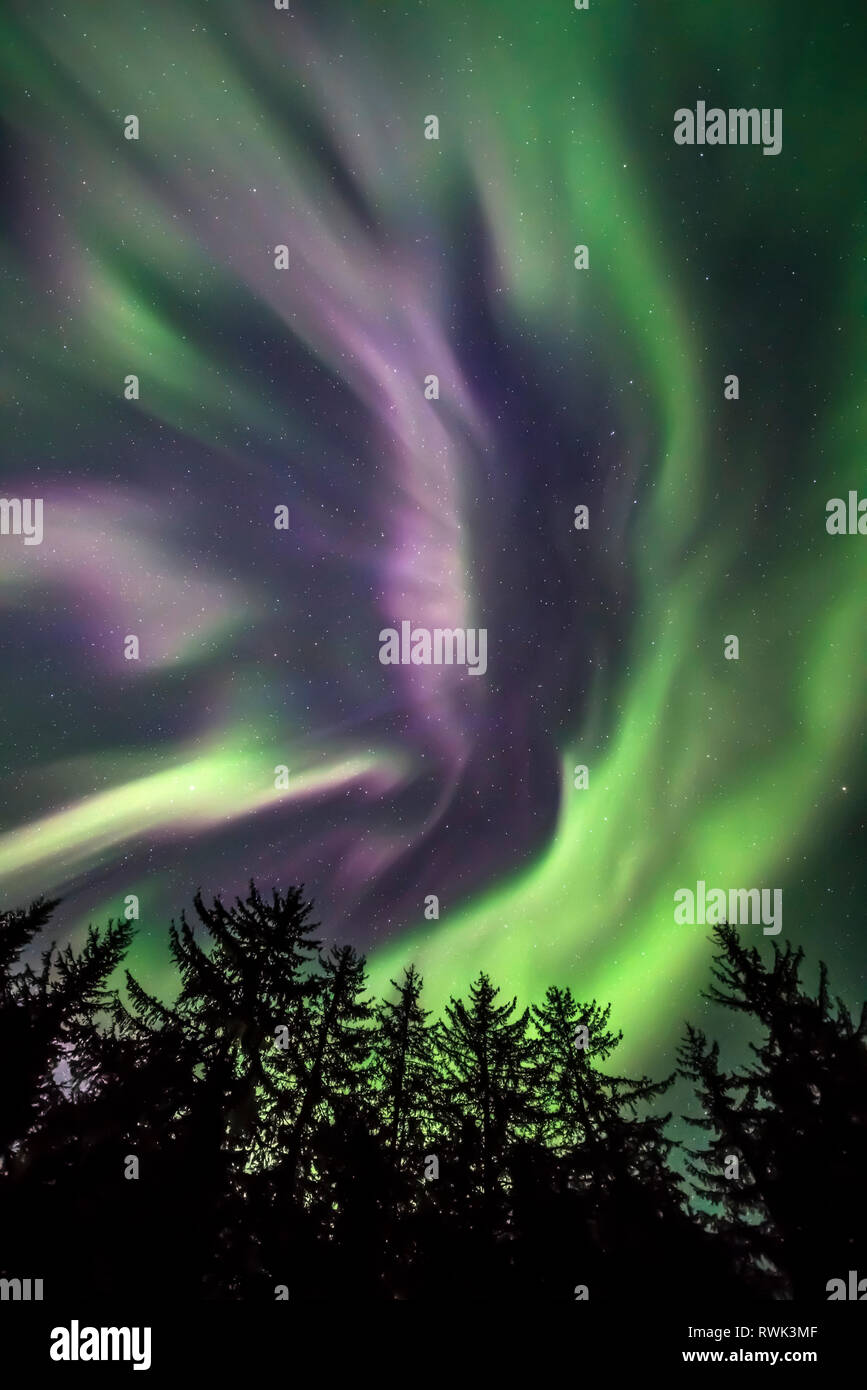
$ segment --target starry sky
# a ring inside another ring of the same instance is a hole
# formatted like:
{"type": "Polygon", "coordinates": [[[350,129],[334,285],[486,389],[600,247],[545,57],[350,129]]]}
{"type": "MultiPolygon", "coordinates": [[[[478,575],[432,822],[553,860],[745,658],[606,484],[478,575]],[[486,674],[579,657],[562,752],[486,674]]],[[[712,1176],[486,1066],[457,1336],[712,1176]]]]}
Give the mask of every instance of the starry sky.
{"type": "Polygon", "coordinates": [[[327,936],[366,950],[376,988],[414,959],[434,1008],[484,968],[525,1002],[554,982],[613,1003],[628,1062],[652,1062],[669,1049],[708,974],[707,928],[674,924],[673,892],[684,885],[783,888],[783,934],[830,964],[833,987],[852,1003],[863,997],[865,611],[867,538],[826,534],[826,500],[867,486],[862,409],[865,358],[862,7],[849,0],[649,6],[636,0],[421,2],[157,0],[145,5],[9,1],[2,36],[2,495],[45,499],[43,544],[0,536],[0,907],[60,894],[55,936],[75,940],[139,895],[142,920],[131,963],[147,988],[169,984],[165,925],[193,897],[304,881],[327,936]],[[674,111],[697,103],[783,109],[783,148],[675,146],[674,111]],[[406,619],[418,626],[486,628],[489,669],[381,665],[378,633],[406,619]],[[572,525],[577,504],[591,509],[587,532],[572,525]],[[723,659],[727,635],[739,636],[739,661],[723,659]],[[740,378],[737,402],[722,394],[728,373],[740,378]],[[139,400],[124,398],[126,375],[139,376],[139,400]],[[124,659],[127,635],[139,637],[139,660],[124,659]],[[127,115],[139,117],[139,139],[123,138],[127,115]],[[588,269],[574,268],[575,245],[588,246],[588,269]],[[573,787],[575,765],[589,768],[589,787],[573,787]]]}

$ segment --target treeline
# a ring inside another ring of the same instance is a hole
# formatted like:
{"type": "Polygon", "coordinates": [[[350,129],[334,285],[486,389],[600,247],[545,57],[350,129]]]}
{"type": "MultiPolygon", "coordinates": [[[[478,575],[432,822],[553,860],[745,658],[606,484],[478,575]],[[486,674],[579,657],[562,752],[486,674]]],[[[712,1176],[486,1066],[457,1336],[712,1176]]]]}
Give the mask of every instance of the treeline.
{"type": "Polygon", "coordinates": [[[113,985],[133,940],[130,922],[91,930],[81,950],[48,948],[34,965],[31,942],[48,927],[55,901],[0,915],[0,1276],[43,1278],[46,1300],[78,1295],[154,1298],[552,1299],[761,1298],[825,1298],[827,1280],[867,1266],[867,1048],[867,1004],[858,1023],[829,994],[824,966],[815,997],[800,983],[801,951],[775,946],[767,963],[728,926],[715,928],[710,1001],[753,1019],[756,1036],[748,1063],[726,1070],[715,1042],[688,1025],[673,1074],[659,1081],[615,1075],[611,1062],[623,1035],[609,1027],[609,1008],[554,986],[530,1008],[505,998],[484,972],[437,1020],[424,1008],[421,978],[412,966],[380,1002],[369,999],[363,958],[348,946],[323,950],[302,888],[263,898],[253,885],[232,907],[195,898],[196,928],[183,916],[168,934],[178,987],[171,1006],[149,995],[127,971],[123,990],[113,985]],[[678,1074],[694,1086],[695,1145],[675,1143],[664,1099],[678,1074]]]}

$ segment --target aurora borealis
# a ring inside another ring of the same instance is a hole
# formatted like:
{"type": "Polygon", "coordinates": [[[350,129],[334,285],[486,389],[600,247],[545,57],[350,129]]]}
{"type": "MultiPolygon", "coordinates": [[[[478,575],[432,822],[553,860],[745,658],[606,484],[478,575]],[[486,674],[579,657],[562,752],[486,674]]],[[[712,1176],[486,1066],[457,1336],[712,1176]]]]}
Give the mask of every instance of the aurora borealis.
{"type": "Polygon", "coordinates": [[[826,499],[867,487],[862,416],[865,347],[860,45],[866,20],[854,4],[674,5],[538,3],[269,3],[29,4],[16,0],[4,17],[3,496],[44,498],[45,538],[39,547],[0,537],[3,745],[0,881],[4,908],[40,893],[63,896],[56,920],[72,937],[141,898],[136,973],[159,986],[167,923],[192,897],[304,881],[330,937],[364,947],[375,987],[414,959],[433,1007],[483,969],[525,1000],[558,981],[613,1005],[629,1066],[672,1039],[707,975],[707,930],[674,924],[673,892],[697,881],[783,888],[783,934],[827,960],[837,985],[862,997],[866,540],[825,532],[826,499]],[[783,149],[677,147],[673,112],[703,100],[783,110],[783,149]],[[487,629],[487,671],[379,664],[378,634],[401,623],[487,629]],[[740,399],[723,400],[725,374],[739,375],[740,399]],[[723,659],[725,635],[739,635],[739,661],[723,659]],[[590,507],[589,531],[573,528],[575,505],[590,507]],[[139,661],[124,659],[125,635],[140,637],[139,661]],[[428,894],[440,898],[440,920],[423,918],[428,894]],[[127,374],[139,376],[140,399],[124,399],[127,374]],[[129,112],[140,120],[139,140],[123,138],[129,112]],[[589,269],[574,268],[575,245],[589,247],[589,269]],[[590,769],[587,790],[572,786],[575,765],[590,769]],[[424,139],[427,115],[439,117],[439,139],[424,139]],[[275,269],[274,247],[287,245],[288,270],[275,269]]]}

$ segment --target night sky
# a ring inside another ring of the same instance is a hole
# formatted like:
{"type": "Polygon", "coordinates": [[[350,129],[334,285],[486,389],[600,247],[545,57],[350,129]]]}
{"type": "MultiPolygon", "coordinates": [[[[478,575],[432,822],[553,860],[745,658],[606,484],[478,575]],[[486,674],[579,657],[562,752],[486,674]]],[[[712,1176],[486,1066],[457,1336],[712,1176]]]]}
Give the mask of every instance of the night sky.
{"type": "MultiPolygon", "coordinates": [[[[783,934],[829,964],[832,988],[852,1004],[863,998],[867,537],[826,533],[826,501],[867,489],[863,418],[865,339],[863,96],[864,7],[854,3],[636,3],[562,0],[400,3],[151,0],[147,5],[11,2],[2,23],[3,243],[0,479],[4,498],[44,498],[43,544],[0,535],[0,907],[59,894],[54,936],[75,940],[139,895],[142,921],[131,962],[147,988],[170,983],[165,926],[193,897],[305,882],[326,936],[367,950],[376,988],[414,959],[435,1007],[484,969],[525,1003],[555,982],[613,1004],[627,1060],[662,1066],[685,1016],[705,1022],[697,992],[709,973],[707,927],[674,924],[673,892],[686,885],[783,888],[783,934]],[[488,669],[380,664],[378,633],[407,619],[417,626],[487,629],[488,669]],[[675,145],[674,111],[707,106],[782,108],[782,149],[675,145]],[[739,636],[739,661],[722,655],[727,635],[739,636]],[[139,376],[139,400],[124,399],[127,374],[139,376]],[[739,376],[739,400],[723,399],[729,373],[739,376]],[[440,920],[424,920],[429,894],[440,898],[440,920]],[[589,530],[572,525],[578,504],[589,506],[589,530]],[[573,787],[575,765],[589,767],[589,788],[573,787]],[[123,656],[128,634],[140,638],[139,660],[123,656]],[[127,115],[139,117],[139,140],[124,138],[127,115]]],[[[743,935],[770,951],[759,925],[743,935]]]]}

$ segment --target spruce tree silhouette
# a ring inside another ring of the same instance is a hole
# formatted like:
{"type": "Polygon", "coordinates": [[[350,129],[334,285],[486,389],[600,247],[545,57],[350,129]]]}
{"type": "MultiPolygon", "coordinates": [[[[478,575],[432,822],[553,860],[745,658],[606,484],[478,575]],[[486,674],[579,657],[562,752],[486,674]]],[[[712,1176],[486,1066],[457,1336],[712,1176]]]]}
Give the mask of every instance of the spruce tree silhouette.
{"type": "Polygon", "coordinates": [[[701,1116],[683,1116],[689,1125],[706,1133],[710,1139],[703,1149],[688,1149],[684,1167],[694,1180],[691,1186],[701,1201],[710,1205],[701,1217],[704,1229],[728,1250],[732,1269],[757,1296],[785,1295],[785,1283],[774,1266],[779,1258],[779,1239],[771,1223],[745,1156],[751,1153],[757,1168],[761,1168],[757,1135],[753,1137],[752,1118],[756,1107],[757,1088],[749,1081],[719,1070],[719,1043],[710,1043],[704,1033],[687,1023],[684,1039],[678,1050],[680,1075],[694,1083],[701,1116]],[[732,1159],[737,1159],[739,1169],[736,1181],[730,1177],[732,1159]]]}
{"type": "Polygon", "coordinates": [[[451,1282],[456,1277],[478,1297],[504,1286],[511,1253],[506,1247],[510,1161],[523,1142],[537,1137],[542,1123],[542,1115],[536,1043],[530,1034],[530,1009],[516,1015],[517,999],[499,1005],[496,1001],[500,991],[482,971],[469,990],[469,1004],[452,997],[435,1031],[440,1077],[438,1119],[443,1134],[447,1173],[437,1192],[451,1202],[446,1211],[447,1222],[460,1236],[460,1250],[451,1260],[451,1282]]]}
{"type": "Polygon", "coordinates": [[[371,1006],[362,998],[366,981],[366,962],[349,946],[333,949],[319,958],[320,974],[315,977],[316,990],[312,997],[312,1028],[302,1044],[305,1065],[299,1105],[287,1140],[285,1170],[289,1193],[305,1196],[313,1163],[313,1144],[319,1128],[350,1108],[353,1101],[358,1105],[365,1083],[365,1064],[369,1043],[366,1026],[372,1015],[371,1006]]]}
{"type": "Polygon", "coordinates": [[[379,1136],[370,1027],[375,1014],[366,994],[366,962],[350,946],[336,947],[320,960],[324,978],[317,1043],[307,1099],[312,1101],[309,1154],[300,1149],[300,1188],[316,1213],[319,1239],[330,1249],[328,1284],[333,1294],[375,1297],[381,1294],[384,1254],[383,1211],[387,1207],[391,1161],[379,1136]]]}
{"type": "Polygon", "coordinates": [[[575,1283],[587,1284],[598,1295],[616,1297],[626,1270],[633,1269],[635,1279],[649,1262],[659,1289],[681,1290],[685,1270],[701,1265],[715,1295],[732,1287],[725,1268],[712,1259],[704,1235],[688,1214],[677,1175],[669,1164],[675,1143],[664,1134],[672,1113],[653,1114],[650,1108],[669,1090],[674,1077],[656,1083],[646,1076],[632,1080],[602,1070],[623,1039],[609,1028],[610,1006],[577,1003],[569,989],[550,987],[542,1005],[531,1008],[538,1033],[544,1090],[548,1100],[545,1139],[558,1160],[559,1211],[555,1208],[547,1246],[559,1252],[557,1264],[562,1281],[570,1270],[575,1283]]]}
{"type": "Polygon", "coordinates": [[[212,947],[207,952],[197,941],[184,913],[179,931],[173,922],[170,929],[170,950],[181,977],[181,991],[173,1012],[196,1041],[206,1094],[245,1161],[266,1162],[276,1139],[262,1123],[259,1109],[277,1094],[277,1077],[283,1082],[278,1091],[285,1105],[287,1068],[296,1084],[302,1083],[305,1043],[313,1027],[313,1011],[321,987],[311,969],[320,944],[313,934],[319,925],[308,921],[313,909],[303,898],[303,885],[265,901],[251,881],[248,897],[227,908],[218,897],[208,908],[199,892],[194,899],[195,911],[212,947]]]}
{"type": "Polygon", "coordinates": [[[50,978],[50,967],[43,956],[43,970],[38,976],[31,968],[17,968],[27,947],[48,922],[58,902],[39,899],[26,908],[0,913],[0,1054],[8,1063],[14,1061],[14,1067],[4,1068],[3,1104],[0,1110],[0,1161],[7,1165],[14,1144],[25,1136],[35,1122],[42,1107],[44,1079],[53,1061],[59,1061],[60,1038],[64,1016],[69,1009],[69,1000],[50,978]]]}
{"type": "MultiPolygon", "coordinates": [[[[598,1292],[605,1275],[609,1244],[601,1224],[608,1213],[618,1158],[610,1134],[618,1106],[610,1092],[613,1082],[596,1068],[594,1062],[605,1062],[623,1037],[608,1030],[609,1009],[599,1009],[595,1002],[580,1006],[569,989],[548,988],[543,1005],[531,1007],[538,1038],[546,1105],[544,1138],[556,1161],[556,1203],[546,1202],[544,1243],[541,1252],[561,1289],[571,1280],[598,1292]],[[557,1259],[551,1261],[551,1250],[557,1251],[557,1259]]],[[[521,1224],[528,1240],[541,1223],[541,1214],[524,1212],[521,1224]]]]}
{"type": "Polygon", "coordinates": [[[205,1293],[240,1296],[266,1274],[260,1252],[261,1231],[250,1215],[261,1212],[263,1184],[255,1176],[275,1163],[305,1080],[305,1047],[312,1032],[319,984],[312,970],[319,944],[301,885],[265,900],[251,881],[248,895],[228,908],[218,897],[207,907],[200,892],[193,898],[196,914],[205,933],[205,945],[199,943],[185,915],[169,928],[170,950],[182,987],[171,1011],[146,994],[132,977],[127,978],[130,997],[142,1022],[180,1032],[192,1062],[190,1098],[179,1095],[175,1182],[179,1201],[186,1202],[179,1219],[200,1268],[198,1278],[205,1293]]]}
{"type": "Polygon", "coordinates": [[[91,927],[80,950],[50,946],[42,950],[38,968],[21,958],[37,933],[45,927],[57,903],[40,899],[27,910],[5,913],[0,919],[0,1042],[9,1065],[4,1070],[0,1204],[1,1270],[8,1277],[19,1277],[22,1271],[39,1269],[38,1277],[57,1287],[74,1279],[82,1266],[86,1272],[93,1247],[91,1197],[94,1188],[102,1190],[101,1148],[107,1124],[100,1105],[102,1081],[93,1048],[95,1016],[109,1014],[115,998],[108,981],[123,959],[133,934],[130,924],[109,922],[103,931],[91,927]],[[83,1227],[88,1231],[81,1260],[72,1264],[83,1227]]]}
{"type": "Polygon", "coordinates": [[[377,1004],[371,1041],[376,1089],[375,1102],[380,1124],[379,1136],[389,1160],[388,1189],[383,1206],[384,1239],[391,1254],[383,1270],[383,1279],[393,1296],[407,1298],[418,1292],[419,1260],[428,1261],[438,1217],[434,1183],[421,1180],[431,1161],[439,1161],[431,1151],[438,1105],[439,1079],[434,1029],[427,1021],[431,1015],[420,1004],[423,980],[413,965],[404,970],[402,982],[390,981],[398,999],[383,999],[377,1004]]]}
{"type": "Polygon", "coordinates": [[[383,1122],[382,1137],[399,1170],[411,1161],[418,1168],[433,1121],[436,1099],[436,1075],[433,1030],[426,1022],[430,1015],[419,1003],[424,982],[414,966],[405,968],[403,982],[390,981],[398,996],[397,1001],[384,999],[375,1008],[376,1028],[372,1036],[372,1043],[378,1092],[377,1103],[383,1122]]]}
{"type": "Polygon", "coordinates": [[[828,1280],[867,1270],[867,1222],[859,1188],[867,1154],[867,1005],[858,1024],[829,993],[824,965],[815,998],[800,983],[801,952],[775,946],[769,965],[725,926],[718,928],[710,1000],[755,1021],[752,1065],[724,1071],[717,1045],[689,1025],[679,1053],[679,1071],[695,1085],[707,1147],[689,1152],[693,1207],[687,1208],[665,1114],[656,1111],[672,1080],[621,1078],[609,1069],[622,1035],[609,1027],[610,1006],[579,1003],[569,989],[553,987],[530,1010],[505,1002],[484,971],[435,1023],[421,1004],[422,978],[409,966],[391,998],[371,1003],[364,959],[349,945],[322,951],[301,887],[263,899],[253,884],[232,907],[194,897],[198,929],[182,918],[169,929],[169,953],[178,977],[173,1002],[156,999],[127,971],[124,995],[113,982],[134,937],[129,922],[90,930],[83,946],[31,955],[57,904],[43,901],[0,916],[0,1047],[8,1061],[0,1117],[0,1275],[44,1278],[53,1296],[113,1297],[122,1270],[123,1291],[140,1299],[269,1298],[284,1285],[292,1298],[567,1299],[583,1284],[594,1299],[618,1299],[653,1273],[653,1293],[670,1299],[692,1285],[708,1296],[824,1296],[828,1280]]]}
{"type": "Polygon", "coordinates": [[[862,1190],[867,1154],[867,1003],[856,1024],[842,1001],[830,999],[825,963],[820,963],[818,994],[808,994],[799,980],[804,951],[772,943],[773,961],[765,965],[757,948],[744,946],[731,925],[715,927],[714,981],[705,998],[756,1021],[761,1041],[749,1044],[756,1062],[723,1074],[719,1068],[719,1049],[696,1030],[689,1029],[680,1055],[683,1074],[697,1081],[706,1118],[695,1122],[711,1136],[707,1148],[692,1154],[697,1191],[720,1208],[714,1224],[772,1292],[775,1284],[769,1262],[784,1279],[784,1293],[795,1298],[824,1298],[827,1281],[867,1264],[867,1217],[862,1190]],[[739,1159],[739,1176],[725,1176],[731,1156],[739,1159]]]}

